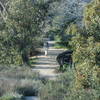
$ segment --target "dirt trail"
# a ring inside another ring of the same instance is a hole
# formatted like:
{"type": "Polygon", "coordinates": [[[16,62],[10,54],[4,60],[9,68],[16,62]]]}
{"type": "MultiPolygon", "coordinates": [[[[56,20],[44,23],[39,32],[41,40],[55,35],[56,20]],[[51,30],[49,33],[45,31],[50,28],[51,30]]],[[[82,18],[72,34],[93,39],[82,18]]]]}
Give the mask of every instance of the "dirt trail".
{"type": "Polygon", "coordinates": [[[48,55],[47,56],[43,56],[45,55],[43,54],[37,56],[38,60],[36,64],[35,63],[35,68],[31,69],[34,71],[35,71],[39,72],[40,76],[48,79],[55,79],[59,74],[55,72],[55,69],[59,66],[56,61],[56,58],[58,54],[64,51],[63,49],[55,49],[53,46],[55,42],[53,41],[48,41],[49,45],[48,55]]]}

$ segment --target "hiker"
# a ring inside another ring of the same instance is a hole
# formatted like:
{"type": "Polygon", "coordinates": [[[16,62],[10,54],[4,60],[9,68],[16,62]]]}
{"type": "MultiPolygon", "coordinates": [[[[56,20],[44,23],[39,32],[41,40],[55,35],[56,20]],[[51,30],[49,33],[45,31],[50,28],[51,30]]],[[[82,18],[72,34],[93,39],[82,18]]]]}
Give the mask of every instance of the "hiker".
{"type": "Polygon", "coordinates": [[[45,56],[47,56],[48,52],[49,45],[48,42],[45,42],[44,44],[45,56]]]}

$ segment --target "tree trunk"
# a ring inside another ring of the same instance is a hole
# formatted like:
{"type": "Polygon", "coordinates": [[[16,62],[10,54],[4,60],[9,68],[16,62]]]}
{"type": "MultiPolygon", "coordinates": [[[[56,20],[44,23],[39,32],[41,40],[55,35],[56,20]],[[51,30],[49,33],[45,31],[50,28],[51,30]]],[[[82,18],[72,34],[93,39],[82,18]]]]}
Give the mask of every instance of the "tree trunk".
{"type": "Polygon", "coordinates": [[[28,53],[25,51],[23,51],[22,54],[22,59],[24,63],[25,64],[29,65],[29,60],[28,53]]]}

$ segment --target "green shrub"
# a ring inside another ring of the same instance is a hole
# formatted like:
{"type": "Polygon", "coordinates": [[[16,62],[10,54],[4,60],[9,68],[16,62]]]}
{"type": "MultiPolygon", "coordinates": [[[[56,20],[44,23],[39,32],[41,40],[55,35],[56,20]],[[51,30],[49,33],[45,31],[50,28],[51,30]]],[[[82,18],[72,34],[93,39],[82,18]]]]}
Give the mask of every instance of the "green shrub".
{"type": "Polygon", "coordinates": [[[75,89],[77,90],[73,90],[68,94],[70,95],[64,96],[66,97],[62,100],[99,100],[99,94],[97,93],[100,93],[95,90],[89,89],[91,90],[87,90],[81,89],[79,90],[75,89]]]}
{"type": "Polygon", "coordinates": [[[99,94],[100,90],[98,86],[99,85],[97,85],[94,83],[96,87],[94,88],[88,88],[84,89],[83,87],[79,88],[76,87],[76,77],[77,75],[75,70],[68,70],[60,76],[57,80],[53,81],[49,81],[46,83],[47,84],[43,86],[39,94],[41,100],[99,100],[100,95],[99,94]]]}
{"type": "Polygon", "coordinates": [[[73,71],[71,72],[68,71],[65,73],[55,81],[49,81],[44,85],[40,91],[39,95],[41,100],[63,100],[65,96],[69,90],[70,86],[71,88],[71,83],[73,82],[74,78],[74,73],[73,75],[74,72],[73,71]]]}
{"type": "Polygon", "coordinates": [[[0,100],[21,100],[21,95],[20,95],[16,93],[8,93],[6,94],[1,97],[0,96],[0,100]]]}
{"type": "Polygon", "coordinates": [[[63,72],[70,70],[75,67],[74,66],[72,63],[72,65],[70,64],[64,64],[63,66],[59,67],[58,71],[63,72]]]}
{"type": "Polygon", "coordinates": [[[0,98],[0,100],[15,100],[15,97],[11,96],[5,96],[7,97],[4,96],[0,98]]]}
{"type": "Polygon", "coordinates": [[[25,96],[37,96],[40,89],[42,85],[41,81],[32,80],[26,79],[25,80],[21,80],[19,85],[17,85],[16,90],[19,94],[21,94],[25,96]]]}

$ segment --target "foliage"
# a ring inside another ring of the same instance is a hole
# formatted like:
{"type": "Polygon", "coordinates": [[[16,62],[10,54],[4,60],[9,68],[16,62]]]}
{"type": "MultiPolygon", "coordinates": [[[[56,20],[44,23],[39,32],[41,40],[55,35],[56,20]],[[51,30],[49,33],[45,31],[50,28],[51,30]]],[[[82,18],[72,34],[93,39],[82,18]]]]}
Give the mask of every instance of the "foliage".
{"type": "Polygon", "coordinates": [[[72,64],[73,65],[69,64],[65,63],[67,64],[65,64],[58,69],[58,71],[63,72],[65,72],[69,70],[74,69],[74,65],[72,64]]]}
{"type": "Polygon", "coordinates": [[[100,98],[100,42],[100,0],[94,0],[86,6],[84,12],[83,25],[80,26],[80,20],[82,20],[82,13],[79,11],[82,11],[83,7],[79,7],[79,3],[75,0],[69,1],[71,0],[8,0],[7,13],[3,13],[6,18],[4,21],[0,14],[0,22],[1,20],[0,27],[0,64],[4,65],[11,64],[10,68],[5,66],[0,66],[0,93],[1,99],[13,100],[13,96],[6,96],[7,92],[11,93],[16,92],[22,95],[37,95],[38,91],[40,96],[41,100],[99,100],[100,98]],[[73,51],[73,62],[75,65],[75,69],[67,69],[68,65],[63,65],[62,70],[67,72],[60,76],[57,80],[53,81],[52,80],[46,81],[47,80],[42,80],[44,84],[42,84],[41,80],[38,80],[39,78],[37,74],[32,72],[32,70],[24,66],[18,67],[14,67],[14,65],[21,65],[25,63],[29,64],[29,57],[31,52],[40,45],[42,34],[42,32],[56,35],[56,41],[63,44],[68,46],[70,43],[70,47],[73,51]]]}
{"type": "Polygon", "coordinates": [[[67,29],[66,32],[66,34],[69,34],[73,36],[74,35],[78,33],[79,32],[79,28],[78,28],[77,24],[75,24],[71,23],[67,29]]]}
{"type": "Polygon", "coordinates": [[[15,92],[19,94],[20,95],[33,95],[30,93],[37,93],[41,86],[42,86],[41,79],[39,82],[39,79],[38,81],[39,77],[38,73],[33,72],[35,73],[33,73],[31,69],[27,67],[23,66],[24,67],[20,67],[16,66],[14,69],[14,65],[12,68],[2,66],[5,67],[1,69],[0,72],[0,96],[3,96],[7,94],[8,93],[15,93],[15,92]],[[26,92],[27,91],[29,92],[26,92]]]}
{"type": "Polygon", "coordinates": [[[97,17],[99,21],[100,17],[99,18],[97,12],[93,13],[93,16],[88,12],[92,10],[91,9],[95,10],[100,4],[99,2],[94,1],[92,2],[86,7],[84,20],[86,22],[90,22],[88,25],[87,23],[83,29],[82,29],[77,33],[75,35],[71,40],[72,40],[70,44],[72,45],[72,49],[74,50],[73,56],[73,60],[75,64],[77,72],[75,73],[77,74],[76,77],[76,82],[75,84],[76,88],[91,89],[96,89],[96,87],[99,87],[100,82],[99,78],[98,73],[100,70],[99,65],[100,67],[100,65],[99,61],[100,62],[99,58],[100,54],[100,40],[99,42],[100,36],[99,38],[100,33],[99,30],[100,26],[98,22],[97,21],[97,17]],[[87,15],[90,19],[91,17],[91,20],[88,20],[87,17],[87,15]],[[95,82],[95,86],[94,84],[95,82]]]}
{"type": "Polygon", "coordinates": [[[79,89],[81,90],[73,90],[71,91],[71,95],[65,97],[64,100],[97,100],[99,97],[98,93],[100,93],[94,90],[85,90],[79,89]]]}
{"type": "Polygon", "coordinates": [[[15,64],[13,63],[18,64],[22,64],[22,60],[21,57],[18,52],[18,49],[13,46],[10,45],[12,45],[10,41],[10,37],[8,33],[7,35],[5,31],[0,31],[0,42],[1,40],[0,45],[0,56],[1,54],[0,59],[0,64],[7,64],[5,65],[10,64],[15,64]],[[15,63],[15,61],[16,61],[16,62],[15,63]]]}
{"type": "Polygon", "coordinates": [[[63,38],[62,40],[62,37],[60,35],[56,35],[55,38],[56,43],[55,44],[55,48],[66,48],[66,47],[68,43],[68,39],[64,38],[66,39],[63,38]]]}
{"type": "Polygon", "coordinates": [[[14,64],[19,65],[25,63],[29,64],[28,63],[29,59],[29,55],[31,51],[33,52],[35,48],[36,48],[40,45],[41,39],[41,34],[42,30],[41,30],[43,25],[43,21],[45,18],[46,14],[45,3],[37,1],[33,2],[33,0],[23,1],[25,0],[9,0],[8,2],[7,17],[4,28],[0,33],[1,37],[0,38],[1,43],[0,44],[0,55],[1,55],[0,59],[0,63],[3,64],[14,64]],[[36,38],[39,37],[38,39],[36,38]]]}
{"type": "Polygon", "coordinates": [[[43,86],[42,88],[39,95],[40,95],[40,99],[43,100],[98,100],[100,95],[99,94],[99,89],[95,88],[96,89],[89,89],[79,88],[81,89],[77,88],[76,87],[76,81],[75,83],[76,79],[76,71],[74,70],[68,70],[64,73],[62,73],[64,74],[60,76],[59,79],[58,79],[54,81],[49,81],[45,84],[44,88],[43,86]]]}
{"type": "Polygon", "coordinates": [[[0,97],[0,100],[21,100],[21,95],[20,95],[16,93],[9,93],[7,94],[3,95],[5,96],[0,97]]]}
{"type": "Polygon", "coordinates": [[[59,77],[60,78],[55,81],[48,81],[44,86],[44,88],[43,86],[39,94],[40,95],[40,99],[43,100],[63,100],[65,95],[67,95],[67,90],[68,92],[71,83],[74,78],[74,77],[72,73],[74,72],[68,72],[67,70],[67,72],[59,77]]]}
{"type": "Polygon", "coordinates": [[[88,32],[87,31],[88,36],[93,36],[95,40],[96,41],[100,42],[100,31],[99,33],[100,27],[100,22],[99,24],[100,20],[100,1],[98,0],[93,0],[93,2],[92,2],[86,6],[85,10],[84,19],[85,26],[88,32]]]}
{"type": "Polygon", "coordinates": [[[99,96],[100,88],[100,74],[100,52],[100,31],[99,33],[100,27],[100,23],[98,22],[100,19],[98,12],[92,13],[91,12],[91,8],[93,12],[94,11],[98,11],[95,9],[99,9],[100,5],[100,4],[99,0],[95,0],[88,5],[87,4],[86,9],[84,13],[84,21],[86,24],[85,23],[84,27],[81,27],[72,23],[68,28],[66,32],[67,33],[68,33],[74,36],[72,36],[70,41],[71,49],[73,49],[73,61],[75,64],[75,70],[71,69],[70,71],[68,70],[66,70],[66,72],[65,76],[62,77],[54,82],[55,81],[48,82],[43,88],[40,93],[40,96],[42,100],[96,100],[100,99],[100,94],[99,96]],[[91,20],[86,19],[87,15],[91,20]],[[87,21],[89,24],[86,23],[87,21]]]}
{"type": "MultiPolygon", "coordinates": [[[[82,16],[83,4],[81,1],[79,3],[78,0],[72,0],[70,3],[70,0],[61,0],[57,2],[55,2],[52,4],[50,6],[48,13],[49,13],[49,17],[47,22],[46,25],[46,30],[47,28],[46,32],[50,34],[51,34],[55,35],[53,36],[56,37],[56,35],[60,37],[61,39],[61,44],[66,43],[67,45],[69,38],[70,40],[70,36],[67,35],[65,31],[67,27],[68,27],[70,23],[73,23],[80,22],[80,19],[82,19],[81,16],[82,16]]],[[[66,45],[63,46],[66,47],[66,45]]]]}

